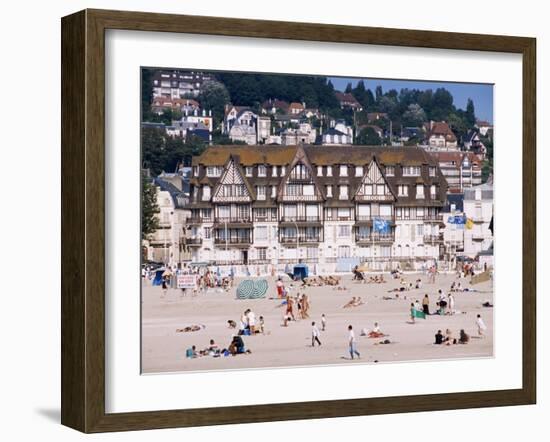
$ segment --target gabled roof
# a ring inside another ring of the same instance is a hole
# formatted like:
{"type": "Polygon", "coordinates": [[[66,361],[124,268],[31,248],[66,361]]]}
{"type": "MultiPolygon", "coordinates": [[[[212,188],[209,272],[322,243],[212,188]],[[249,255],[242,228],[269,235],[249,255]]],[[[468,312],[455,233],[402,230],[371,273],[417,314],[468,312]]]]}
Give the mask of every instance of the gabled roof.
{"type": "Polygon", "coordinates": [[[491,127],[494,126],[490,123],[486,121],[482,120],[477,120],[476,122],[476,126],[481,127],[491,127]]]}
{"type": "Polygon", "coordinates": [[[321,135],[346,135],[346,134],[334,128],[330,128],[325,132],[321,135]]]}
{"type": "Polygon", "coordinates": [[[434,122],[428,134],[428,139],[432,136],[444,136],[447,141],[455,141],[457,140],[455,135],[452,131],[447,123],[443,121],[444,122],[434,122]]]}
{"type": "Polygon", "coordinates": [[[301,111],[305,109],[305,108],[302,103],[295,102],[291,102],[288,108],[290,110],[295,109],[299,109],[301,111]]]}
{"type": "Polygon", "coordinates": [[[345,104],[347,105],[360,107],[361,105],[354,96],[350,93],[335,92],[335,95],[341,105],[345,104]]]}
{"type": "Polygon", "coordinates": [[[435,152],[431,152],[431,155],[440,163],[450,163],[454,162],[456,167],[459,168],[463,162],[466,157],[469,161],[475,165],[478,165],[482,162],[479,156],[472,152],[463,152],[437,151],[435,152]]]}
{"type": "Polygon", "coordinates": [[[286,112],[288,110],[289,104],[289,103],[283,100],[275,99],[268,99],[262,103],[262,108],[267,109],[275,108],[276,109],[281,109],[286,112]]]}

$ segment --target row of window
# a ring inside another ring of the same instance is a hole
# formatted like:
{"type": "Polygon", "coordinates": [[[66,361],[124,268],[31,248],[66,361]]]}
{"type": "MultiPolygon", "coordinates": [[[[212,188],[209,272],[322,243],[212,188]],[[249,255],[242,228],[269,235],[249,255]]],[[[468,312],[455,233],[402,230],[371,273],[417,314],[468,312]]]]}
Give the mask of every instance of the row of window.
{"type": "MultiPolygon", "coordinates": [[[[351,176],[362,177],[366,169],[362,166],[354,166],[354,171],[352,166],[344,165],[334,166],[334,170],[338,170],[338,176],[344,177],[351,176]]],[[[291,172],[291,179],[310,179],[310,174],[309,168],[302,164],[297,164],[291,172]]],[[[402,166],[402,175],[412,177],[421,176],[421,166],[402,166]]],[[[219,177],[223,172],[224,166],[206,166],[206,175],[209,177],[219,177]]],[[[333,176],[333,166],[317,166],[317,176],[325,176],[329,177],[333,176]]],[[[271,168],[271,176],[284,176],[286,172],[286,167],[273,165],[271,168]]],[[[268,169],[266,165],[261,164],[257,166],[257,177],[267,177],[268,173],[268,169]]],[[[384,169],[386,176],[395,176],[397,166],[386,166],[384,169]]],[[[253,177],[253,166],[245,166],[245,175],[248,177],[253,177]]],[[[436,177],[436,166],[428,166],[428,172],[430,177],[436,177]]],[[[194,175],[198,177],[198,167],[195,165],[194,175]]]]}
{"type": "MultiPolygon", "coordinates": [[[[285,196],[315,196],[314,186],[310,184],[303,185],[299,184],[290,184],[286,186],[285,196]]],[[[222,185],[220,191],[219,196],[228,197],[243,197],[247,196],[246,186],[242,185],[222,185]]],[[[368,196],[378,196],[389,195],[388,187],[382,184],[378,185],[363,184],[360,190],[360,194],[368,196]]],[[[329,185],[325,186],[327,198],[333,198],[333,187],[337,187],[338,191],[338,198],[342,200],[349,199],[349,185],[342,185],[336,186],[329,185]]],[[[270,187],[270,197],[275,199],[277,192],[276,186],[256,186],[256,194],[258,200],[266,200],[268,187],[270,187]]],[[[424,184],[418,184],[414,187],[417,193],[415,193],[416,199],[426,199],[426,190],[424,184]]],[[[398,185],[398,197],[408,197],[410,185],[398,185]]],[[[207,202],[211,197],[211,186],[203,185],[202,200],[207,202]]],[[[437,185],[429,185],[429,197],[433,199],[437,198],[437,185]]],[[[195,200],[197,197],[198,188],[195,187],[195,200]]]]}

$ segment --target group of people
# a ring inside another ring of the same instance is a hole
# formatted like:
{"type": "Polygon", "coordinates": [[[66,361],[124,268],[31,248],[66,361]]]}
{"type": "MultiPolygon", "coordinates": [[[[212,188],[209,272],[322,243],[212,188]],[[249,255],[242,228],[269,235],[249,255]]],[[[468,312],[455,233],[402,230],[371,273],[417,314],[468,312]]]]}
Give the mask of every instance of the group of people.
{"type": "Polygon", "coordinates": [[[445,335],[443,335],[441,330],[438,330],[435,336],[435,340],[434,344],[439,345],[449,345],[462,344],[466,344],[470,341],[470,336],[466,333],[464,329],[460,330],[459,338],[458,339],[454,337],[450,329],[446,329],[445,335]]]}
{"type": "Polygon", "coordinates": [[[359,266],[357,265],[352,269],[353,277],[352,281],[356,281],[364,283],[378,283],[378,284],[387,282],[382,274],[381,275],[377,275],[371,276],[367,279],[362,271],[359,270],[359,266]]]}
{"type": "MultiPolygon", "coordinates": [[[[258,320],[256,320],[256,314],[250,309],[246,309],[241,316],[239,328],[238,335],[253,335],[258,333],[265,334],[265,322],[263,316],[259,316],[258,320]]],[[[235,324],[234,321],[228,320],[229,325],[235,324]]]]}
{"type": "Polygon", "coordinates": [[[285,299],[281,305],[285,306],[285,312],[283,318],[283,323],[282,325],[286,327],[291,320],[296,322],[297,318],[302,319],[306,319],[310,317],[309,312],[311,305],[309,297],[305,292],[300,292],[294,297],[289,294],[286,295],[285,299]]]}
{"type": "Polygon", "coordinates": [[[194,345],[186,350],[186,358],[195,358],[205,356],[219,357],[232,355],[233,356],[240,354],[249,354],[252,352],[248,349],[246,349],[244,342],[241,336],[237,335],[233,335],[227,348],[220,349],[213,339],[210,339],[209,344],[205,349],[197,351],[196,346],[194,345]]]}
{"type": "Polygon", "coordinates": [[[302,287],[321,286],[329,285],[331,286],[335,286],[339,285],[341,281],[341,277],[337,276],[333,276],[331,275],[327,276],[317,275],[319,276],[303,278],[302,283],[302,287]]]}

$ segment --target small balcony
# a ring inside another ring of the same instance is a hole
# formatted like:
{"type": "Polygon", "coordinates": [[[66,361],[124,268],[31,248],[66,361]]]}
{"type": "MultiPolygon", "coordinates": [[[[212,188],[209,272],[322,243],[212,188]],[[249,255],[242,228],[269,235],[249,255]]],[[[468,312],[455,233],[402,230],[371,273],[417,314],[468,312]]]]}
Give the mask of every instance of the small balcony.
{"type": "Polygon", "coordinates": [[[201,246],[203,241],[203,239],[201,238],[187,238],[186,237],[185,242],[188,246],[201,246]]]}
{"type": "Polygon", "coordinates": [[[395,235],[393,233],[385,234],[380,233],[362,234],[356,233],[355,238],[356,242],[362,244],[389,244],[393,243],[395,239],[395,235]]]}
{"type": "Polygon", "coordinates": [[[221,238],[217,237],[219,238],[214,238],[214,244],[217,246],[248,246],[252,244],[252,239],[249,237],[239,237],[221,238]]]}
{"type": "Polygon", "coordinates": [[[186,223],[189,225],[198,225],[203,223],[207,223],[212,221],[212,218],[208,218],[197,216],[193,216],[186,219],[186,223]]]}
{"type": "Polygon", "coordinates": [[[322,242],[321,236],[280,236],[280,243],[290,245],[316,244],[322,242]]]}
{"type": "Polygon", "coordinates": [[[372,223],[375,219],[380,220],[388,221],[391,225],[395,225],[395,217],[393,216],[384,216],[364,215],[356,215],[355,220],[355,224],[360,225],[371,225],[372,223]]]}
{"type": "Polygon", "coordinates": [[[244,225],[251,226],[252,224],[252,218],[249,216],[244,216],[240,217],[236,216],[238,217],[216,217],[214,220],[214,224],[221,225],[244,225]]]}
{"type": "Polygon", "coordinates": [[[321,199],[316,195],[282,195],[281,198],[282,201],[318,201],[321,199]]]}
{"type": "Polygon", "coordinates": [[[444,242],[444,238],[443,234],[440,234],[436,235],[424,235],[423,238],[423,242],[426,244],[437,244],[442,243],[444,242]]]}

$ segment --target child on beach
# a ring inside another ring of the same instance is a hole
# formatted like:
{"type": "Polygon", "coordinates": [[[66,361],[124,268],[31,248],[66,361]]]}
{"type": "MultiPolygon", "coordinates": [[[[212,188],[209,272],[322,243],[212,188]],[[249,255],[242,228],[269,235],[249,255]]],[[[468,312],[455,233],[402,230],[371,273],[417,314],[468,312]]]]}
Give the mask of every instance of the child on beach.
{"type": "Polygon", "coordinates": [[[315,322],[312,322],[312,347],[314,347],[316,341],[321,347],[321,341],[320,343],[319,337],[320,333],[318,327],[317,327],[315,322]]]}

